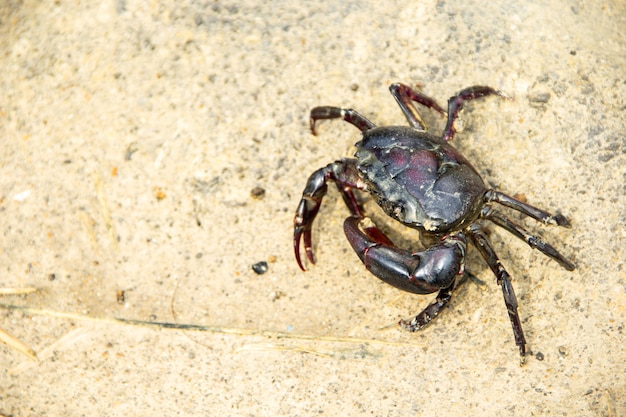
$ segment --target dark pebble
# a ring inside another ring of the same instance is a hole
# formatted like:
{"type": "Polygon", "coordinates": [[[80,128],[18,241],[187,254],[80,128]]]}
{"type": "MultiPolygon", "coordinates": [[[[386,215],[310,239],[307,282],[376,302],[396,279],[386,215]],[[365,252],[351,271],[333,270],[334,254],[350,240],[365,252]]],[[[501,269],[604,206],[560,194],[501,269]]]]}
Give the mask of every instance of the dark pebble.
{"type": "Polygon", "coordinates": [[[253,271],[257,274],[261,275],[267,272],[268,270],[268,263],[264,261],[263,261],[253,264],[252,267],[253,271]]]}

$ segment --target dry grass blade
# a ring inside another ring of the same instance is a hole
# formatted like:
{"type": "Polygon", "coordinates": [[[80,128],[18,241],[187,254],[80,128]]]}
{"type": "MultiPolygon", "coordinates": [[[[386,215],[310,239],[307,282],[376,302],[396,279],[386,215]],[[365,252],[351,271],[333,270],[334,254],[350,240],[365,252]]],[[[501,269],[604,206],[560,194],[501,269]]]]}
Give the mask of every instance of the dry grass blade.
{"type": "MultiPolygon", "coordinates": [[[[32,359],[38,360],[37,356],[34,350],[27,345],[5,331],[0,328],[0,342],[4,342],[4,343],[22,353],[32,359]]],[[[29,294],[36,291],[38,289],[31,287],[24,288],[0,288],[0,295],[20,295],[29,294]]]]}
{"type": "Polygon", "coordinates": [[[323,336],[307,334],[300,334],[259,329],[216,326],[210,325],[186,324],[167,322],[158,322],[128,319],[95,317],[73,313],[62,312],[51,310],[31,308],[22,306],[0,304],[0,309],[15,310],[21,311],[26,314],[62,318],[73,320],[147,327],[156,327],[164,329],[182,330],[242,336],[257,336],[278,339],[286,339],[309,340],[343,343],[362,343],[401,346],[415,346],[415,341],[409,342],[396,342],[384,340],[352,337],[330,336],[323,336]]]}
{"type": "Polygon", "coordinates": [[[15,349],[20,352],[34,360],[38,360],[37,356],[34,350],[24,343],[19,340],[0,328],[0,341],[15,349]]]}
{"type": "Polygon", "coordinates": [[[20,295],[29,294],[34,292],[38,290],[37,289],[32,287],[27,287],[25,288],[0,288],[0,295],[20,295]]]}

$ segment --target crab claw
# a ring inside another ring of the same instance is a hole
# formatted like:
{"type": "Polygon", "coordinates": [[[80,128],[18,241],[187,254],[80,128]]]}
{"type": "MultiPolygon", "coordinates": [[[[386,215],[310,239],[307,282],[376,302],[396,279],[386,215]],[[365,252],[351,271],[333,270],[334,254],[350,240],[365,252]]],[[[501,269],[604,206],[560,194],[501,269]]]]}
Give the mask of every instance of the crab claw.
{"type": "Polygon", "coordinates": [[[311,239],[311,231],[314,220],[317,215],[328,188],[327,184],[328,180],[335,182],[345,202],[353,216],[363,217],[363,210],[354,195],[351,189],[365,189],[365,185],[359,176],[355,160],[346,159],[334,162],[314,172],[308,179],[294,217],[294,249],[296,261],[301,269],[305,272],[300,252],[301,241],[303,241],[307,259],[313,264],[315,263],[313,253],[311,239]]]}
{"type": "Polygon", "coordinates": [[[300,253],[300,242],[304,240],[304,247],[307,258],[311,263],[315,263],[313,253],[311,239],[311,232],[312,224],[319,210],[323,198],[327,191],[326,178],[326,169],[322,168],[311,175],[308,181],[297,209],[294,219],[294,248],[296,260],[300,268],[304,271],[306,270],[303,265],[300,253]]]}
{"type": "Polygon", "coordinates": [[[368,217],[362,218],[351,216],[344,221],[344,232],[350,244],[368,270],[382,281],[402,290],[418,294],[428,294],[439,290],[448,288],[454,284],[456,277],[463,274],[466,248],[466,239],[463,233],[450,234],[445,236],[436,244],[424,251],[414,253],[397,247],[376,226],[368,217]]]}
{"type": "Polygon", "coordinates": [[[319,203],[313,214],[311,210],[307,209],[307,201],[304,197],[300,203],[296,212],[296,215],[294,219],[294,248],[296,260],[301,270],[306,271],[306,269],[303,265],[300,253],[300,244],[301,240],[304,240],[304,246],[307,258],[313,265],[315,262],[312,249],[311,236],[311,228],[312,220],[315,216],[319,207],[319,203]]]}

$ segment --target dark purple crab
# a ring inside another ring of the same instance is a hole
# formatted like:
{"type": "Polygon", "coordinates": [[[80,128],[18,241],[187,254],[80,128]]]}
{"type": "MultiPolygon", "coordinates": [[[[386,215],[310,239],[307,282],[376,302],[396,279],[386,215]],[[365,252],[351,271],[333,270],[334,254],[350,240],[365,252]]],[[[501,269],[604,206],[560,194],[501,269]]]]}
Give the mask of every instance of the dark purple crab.
{"type": "Polygon", "coordinates": [[[508,96],[487,86],[475,86],[464,89],[449,99],[447,113],[431,98],[398,82],[390,86],[390,90],[411,126],[387,126],[379,127],[354,110],[327,106],[313,108],[309,120],[314,135],[316,120],[340,118],[362,131],[362,140],[357,143],[356,159],[342,159],[317,170],[309,177],[294,218],[294,246],[296,259],[301,269],[305,270],[300,257],[300,243],[303,238],[307,258],[314,263],[311,239],[311,229],[330,180],[335,182],[351,214],[344,222],[344,232],[349,242],[367,269],[380,279],[402,290],[418,294],[427,294],[439,291],[437,298],[412,320],[400,321],[401,327],[416,332],[430,322],[451,299],[451,294],[463,275],[467,236],[476,247],[495,275],[502,290],[517,346],[523,361],[526,351],[526,343],[517,309],[518,304],[509,275],[498,258],[479,220],[488,220],[503,228],[556,261],[567,270],[572,271],[576,266],[538,236],[531,234],[491,205],[497,203],[515,210],[546,224],[570,227],[568,220],[560,214],[553,215],[488,187],[474,168],[449,142],[455,135],[454,122],[465,101],[489,95],[508,96]],[[369,192],[386,214],[403,224],[420,231],[421,241],[428,248],[424,251],[415,253],[399,248],[368,218],[354,194],[353,189],[369,192]],[[413,102],[419,103],[448,117],[442,138],[429,133],[413,102]]]}

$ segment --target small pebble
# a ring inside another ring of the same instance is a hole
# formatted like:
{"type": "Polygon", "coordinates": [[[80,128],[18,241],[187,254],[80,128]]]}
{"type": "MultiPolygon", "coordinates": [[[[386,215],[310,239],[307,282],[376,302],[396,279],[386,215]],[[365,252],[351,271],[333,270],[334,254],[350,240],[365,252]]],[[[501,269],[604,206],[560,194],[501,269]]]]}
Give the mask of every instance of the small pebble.
{"type": "Polygon", "coordinates": [[[268,263],[264,261],[263,261],[253,264],[252,267],[253,271],[257,274],[261,275],[267,272],[268,270],[268,263]]]}
{"type": "Polygon", "coordinates": [[[265,193],[266,192],[264,188],[257,186],[258,187],[254,187],[251,191],[250,194],[253,199],[260,200],[264,197],[265,193]]]}

